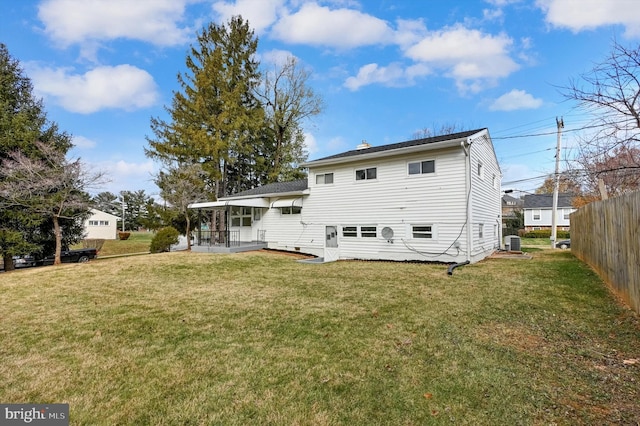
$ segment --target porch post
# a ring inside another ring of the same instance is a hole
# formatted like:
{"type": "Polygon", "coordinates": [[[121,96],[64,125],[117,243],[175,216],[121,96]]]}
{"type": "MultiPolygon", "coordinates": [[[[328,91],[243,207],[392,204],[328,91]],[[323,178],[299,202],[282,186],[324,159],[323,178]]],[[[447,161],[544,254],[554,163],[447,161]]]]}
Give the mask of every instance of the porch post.
{"type": "Polygon", "coordinates": [[[227,205],[225,211],[225,236],[226,234],[225,243],[225,247],[230,247],[230,232],[229,227],[230,211],[230,207],[231,206],[227,205]]]}
{"type": "Polygon", "coordinates": [[[197,218],[198,227],[197,230],[197,244],[200,245],[201,245],[201,236],[202,220],[201,209],[198,209],[197,218]]]}

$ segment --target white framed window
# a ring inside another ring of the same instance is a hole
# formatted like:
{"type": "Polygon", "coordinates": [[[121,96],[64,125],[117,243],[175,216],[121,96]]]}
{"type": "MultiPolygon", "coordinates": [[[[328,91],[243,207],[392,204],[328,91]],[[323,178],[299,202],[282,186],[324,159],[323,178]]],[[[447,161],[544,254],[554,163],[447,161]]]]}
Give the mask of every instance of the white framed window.
{"type": "Polygon", "coordinates": [[[417,239],[434,239],[434,225],[421,224],[423,225],[412,225],[411,230],[412,234],[412,238],[417,239]]]}
{"type": "Polygon", "coordinates": [[[261,218],[262,213],[262,209],[260,208],[254,208],[253,211],[253,220],[255,221],[259,221],[261,218]]]}
{"type": "Polygon", "coordinates": [[[494,174],[492,178],[492,185],[494,189],[497,189],[498,185],[497,184],[497,176],[494,174]]]}
{"type": "Polygon", "coordinates": [[[364,180],[373,180],[377,179],[377,167],[372,167],[374,168],[358,169],[355,172],[355,177],[357,181],[364,180]]]}
{"type": "Polygon", "coordinates": [[[535,220],[541,220],[541,210],[537,209],[532,211],[532,219],[535,220]]]}
{"type": "Polygon", "coordinates": [[[479,239],[483,239],[484,237],[484,224],[482,223],[480,223],[478,229],[478,235],[479,239]]]}
{"type": "Polygon", "coordinates": [[[569,220],[570,218],[571,210],[567,209],[563,209],[563,217],[565,220],[569,220]]]}
{"type": "Polygon", "coordinates": [[[301,212],[301,207],[295,206],[286,207],[282,207],[280,208],[281,212],[281,214],[285,215],[300,214],[301,212]]]}
{"type": "Polygon", "coordinates": [[[408,162],[408,175],[414,175],[435,173],[435,160],[424,160],[426,161],[412,162],[408,162]]]}
{"type": "Polygon", "coordinates": [[[375,226],[361,226],[360,229],[360,233],[361,237],[366,238],[376,238],[377,236],[377,227],[375,226]]]}
{"type": "Polygon", "coordinates": [[[322,174],[316,174],[316,184],[332,184],[333,182],[333,173],[326,173],[322,174]]]}
{"type": "Polygon", "coordinates": [[[342,230],[343,237],[357,237],[357,226],[344,226],[343,225],[342,230]]]}
{"type": "Polygon", "coordinates": [[[107,220],[99,220],[101,221],[95,220],[89,220],[88,225],[91,226],[109,226],[109,221],[107,220]]]}
{"type": "Polygon", "coordinates": [[[484,178],[484,166],[482,162],[478,162],[477,171],[478,177],[483,180],[484,178]]]}
{"type": "Polygon", "coordinates": [[[249,226],[250,227],[252,223],[252,214],[251,207],[231,206],[231,227],[249,226]]]}

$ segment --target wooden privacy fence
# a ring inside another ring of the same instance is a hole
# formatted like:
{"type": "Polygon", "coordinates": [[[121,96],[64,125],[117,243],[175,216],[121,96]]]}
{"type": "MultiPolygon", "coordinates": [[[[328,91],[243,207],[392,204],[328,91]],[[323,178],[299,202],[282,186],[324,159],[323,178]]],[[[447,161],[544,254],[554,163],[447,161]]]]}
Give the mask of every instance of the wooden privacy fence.
{"type": "Polygon", "coordinates": [[[607,200],[588,204],[571,214],[571,244],[572,252],[580,259],[591,266],[613,291],[629,304],[636,312],[640,313],[640,191],[607,200]]]}

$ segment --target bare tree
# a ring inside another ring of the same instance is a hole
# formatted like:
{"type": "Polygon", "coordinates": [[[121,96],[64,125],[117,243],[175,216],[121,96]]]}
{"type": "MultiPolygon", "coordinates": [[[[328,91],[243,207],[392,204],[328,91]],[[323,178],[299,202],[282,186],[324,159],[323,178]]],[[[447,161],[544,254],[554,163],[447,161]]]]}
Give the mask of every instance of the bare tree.
{"type": "Polygon", "coordinates": [[[411,139],[414,140],[423,139],[438,136],[451,134],[463,131],[467,129],[463,126],[456,123],[446,123],[438,126],[434,123],[431,128],[425,127],[417,131],[412,134],[411,139]]]}
{"type": "Polygon", "coordinates": [[[640,46],[633,48],[627,48],[614,41],[611,53],[603,62],[595,65],[593,69],[576,79],[571,80],[567,87],[562,88],[563,94],[569,100],[577,101],[580,107],[592,115],[594,121],[587,128],[589,134],[580,138],[580,144],[576,158],[577,168],[585,173],[584,185],[593,188],[599,179],[610,182],[608,186],[610,190],[622,183],[625,191],[640,189],[640,182],[637,177],[640,172],[640,79],[640,46]]]}
{"type": "Polygon", "coordinates": [[[3,160],[0,175],[3,179],[0,185],[0,196],[5,204],[13,206],[21,206],[29,211],[52,219],[56,243],[54,264],[60,264],[60,258],[62,246],[62,232],[60,224],[60,219],[74,219],[82,217],[87,214],[92,204],[90,197],[86,190],[104,182],[104,176],[103,172],[93,173],[87,171],[79,159],[71,160],[66,159],[64,152],[51,145],[38,142],[34,145],[39,152],[38,156],[29,157],[21,151],[13,151],[8,158],[3,160]]]}
{"type": "Polygon", "coordinates": [[[206,173],[199,164],[190,164],[188,165],[179,165],[161,172],[157,175],[156,183],[161,190],[161,197],[184,216],[186,223],[187,251],[191,249],[191,220],[190,211],[188,208],[189,204],[206,199],[211,192],[206,190],[205,181],[206,173]]]}
{"type": "Polygon", "coordinates": [[[304,121],[321,113],[324,107],[322,98],[313,91],[309,85],[310,72],[302,67],[294,56],[290,56],[280,64],[273,65],[273,69],[264,72],[263,82],[257,91],[257,96],[261,101],[266,112],[267,127],[272,131],[275,144],[270,150],[265,150],[269,158],[269,181],[274,182],[284,178],[294,178],[300,176],[289,176],[298,165],[306,159],[306,153],[303,147],[302,126],[304,121]]]}

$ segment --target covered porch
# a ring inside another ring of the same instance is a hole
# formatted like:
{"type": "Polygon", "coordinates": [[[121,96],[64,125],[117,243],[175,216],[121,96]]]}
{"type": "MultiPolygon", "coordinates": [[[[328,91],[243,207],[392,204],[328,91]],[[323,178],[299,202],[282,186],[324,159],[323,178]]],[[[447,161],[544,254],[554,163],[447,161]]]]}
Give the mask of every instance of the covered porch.
{"type": "Polygon", "coordinates": [[[261,216],[261,209],[268,208],[269,204],[265,198],[253,198],[251,199],[244,199],[197,203],[188,206],[198,211],[198,224],[194,229],[192,251],[197,252],[222,253],[231,253],[258,250],[268,247],[265,238],[265,231],[254,227],[253,219],[261,216]]]}

